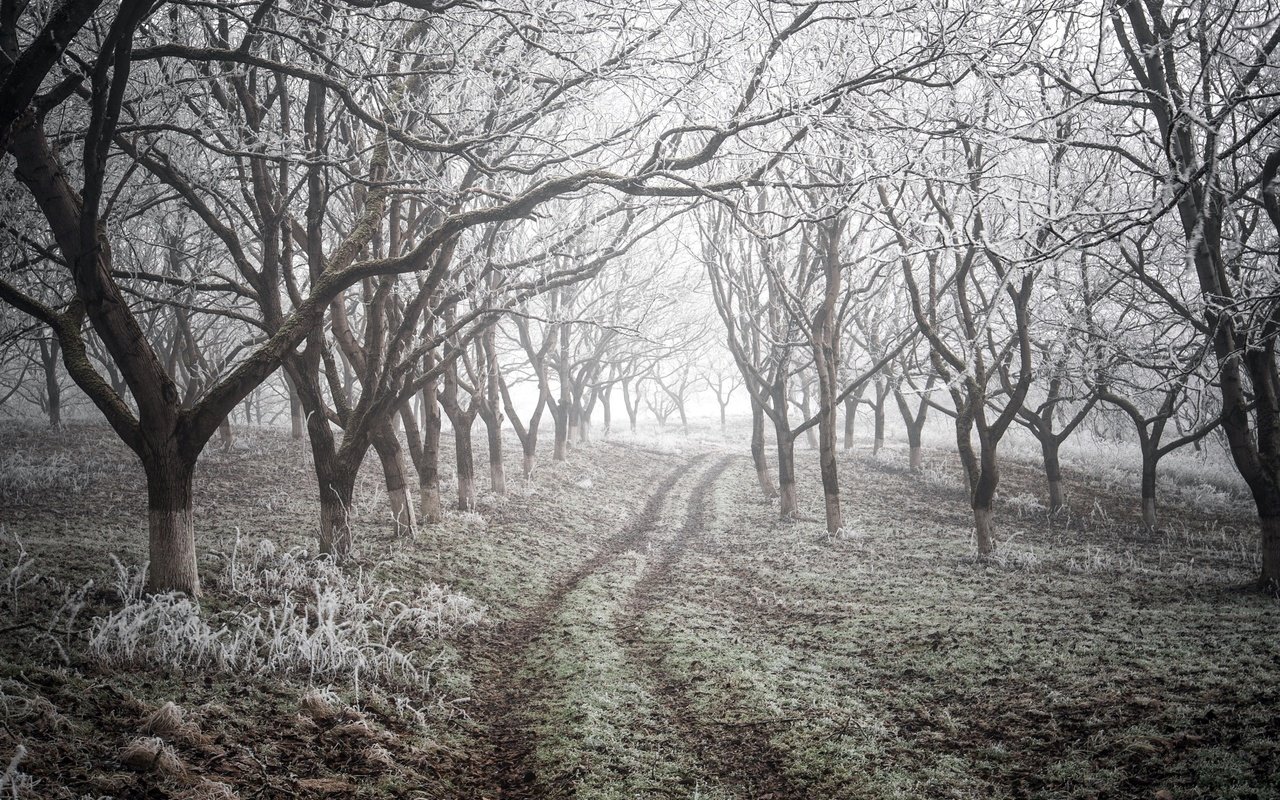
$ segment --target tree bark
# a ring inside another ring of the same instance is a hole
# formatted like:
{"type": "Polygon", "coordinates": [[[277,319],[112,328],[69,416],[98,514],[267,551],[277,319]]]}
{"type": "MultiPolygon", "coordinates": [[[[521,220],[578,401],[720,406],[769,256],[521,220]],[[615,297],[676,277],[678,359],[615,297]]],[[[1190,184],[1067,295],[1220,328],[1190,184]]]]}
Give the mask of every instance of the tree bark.
{"type": "Polygon", "coordinates": [[[873,455],[877,455],[884,445],[885,435],[885,406],[888,393],[888,381],[881,380],[875,382],[874,427],[873,455]]]}
{"type": "Polygon", "coordinates": [[[353,540],[350,518],[352,497],[354,493],[354,477],[342,480],[321,480],[322,492],[320,515],[321,520],[320,543],[320,554],[330,556],[336,563],[344,563],[350,556],[353,540]]]}
{"type": "Polygon", "coordinates": [[[491,423],[486,419],[489,466],[491,485],[491,491],[498,496],[505,496],[507,492],[506,488],[500,425],[491,423]]]}
{"type": "Polygon", "coordinates": [[[380,461],[386,486],[392,519],[393,532],[396,537],[409,538],[416,536],[416,523],[413,506],[407,487],[406,472],[402,448],[391,424],[387,423],[379,429],[373,438],[372,442],[380,461]]]}
{"type": "Polygon", "coordinates": [[[1155,531],[1158,525],[1157,504],[1157,475],[1158,455],[1155,444],[1151,444],[1143,448],[1143,461],[1141,481],[1141,499],[1143,522],[1144,527],[1149,531],[1155,531]]]}
{"type": "Polygon", "coordinates": [[[420,443],[418,445],[417,422],[410,413],[404,420],[418,477],[420,497],[419,520],[425,524],[437,524],[443,519],[443,505],[441,497],[439,465],[440,437],[442,426],[441,412],[436,396],[437,382],[433,380],[428,382],[420,393],[422,425],[420,443]]]}
{"type": "Polygon", "coordinates": [[[847,451],[853,449],[855,430],[855,423],[857,407],[861,400],[861,389],[855,394],[851,395],[844,400],[844,418],[843,449],[847,451]]]}
{"type": "Polygon", "coordinates": [[[794,440],[784,424],[775,423],[775,435],[777,440],[779,511],[781,519],[789,520],[795,517],[798,509],[794,470],[794,440]]]}
{"type": "Polygon", "coordinates": [[[147,590],[152,593],[175,591],[197,598],[201,593],[196,557],[194,523],[192,511],[194,462],[173,453],[147,455],[142,460],[147,481],[149,521],[149,555],[147,590]]]}
{"type": "Polygon", "coordinates": [[[471,433],[473,418],[460,414],[458,418],[453,420],[456,460],[457,494],[457,506],[459,510],[470,511],[475,509],[474,464],[471,433]]]}
{"type": "Polygon", "coordinates": [[[1260,588],[1273,594],[1280,594],[1280,516],[1260,516],[1262,563],[1262,576],[1260,580],[1260,588]]]}
{"type": "Polygon", "coordinates": [[[1049,495],[1049,509],[1051,513],[1056,513],[1062,510],[1065,506],[1059,457],[1059,441],[1053,434],[1041,438],[1042,454],[1049,495]]]}
{"type": "Polygon", "coordinates": [[[57,379],[57,367],[61,348],[56,337],[40,340],[41,358],[45,376],[45,400],[46,412],[50,428],[57,431],[61,426],[61,388],[57,379]]]}
{"type": "Polygon", "coordinates": [[[973,510],[975,535],[979,555],[985,557],[990,555],[995,551],[991,533],[991,509],[989,505],[985,507],[974,506],[973,510]]]}
{"type": "Polygon", "coordinates": [[[301,440],[304,434],[305,416],[297,391],[292,380],[286,371],[285,378],[289,399],[289,404],[291,428],[291,439],[296,440],[301,440]]]}
{"type": "Polygon", "coordinates": [[[995,552],[995,543],[991,533],[992,504],[999,479],[998,464],[994,442],[985,441],[980,434],[979,472],[973,495],[972,507],[974,511],[975,527],[975,535],[980,556],[988,556],[995,552]]]}
{"type": "Polygon", "coordinates": [[[751,445],[751,453],[761,491],[766,500],[772,500],[780,496],[774,485],[771,472],[767,460],[764,430],[764,410],[753,399],[752,404],[752,417],[753,421],[751,445]]]}

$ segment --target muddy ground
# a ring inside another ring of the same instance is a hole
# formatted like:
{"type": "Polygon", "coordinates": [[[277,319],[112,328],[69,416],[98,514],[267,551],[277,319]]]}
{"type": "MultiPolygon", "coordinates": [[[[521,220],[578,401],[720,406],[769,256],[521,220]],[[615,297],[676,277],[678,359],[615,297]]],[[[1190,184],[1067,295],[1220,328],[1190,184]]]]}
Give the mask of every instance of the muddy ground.
{"type": "MultiPolygon", "coordinates": [[[[931,450],[923,475],[904,470],[905,454],[894,446],[874,457],[861,445],[842,457],[848,529],[836,537],[823,532],[815,457],[801,451],[802,518],[784,523],[761,497],[743,447],[714,431],[590,443],[562,464],[543,463],[531,481],[511,480],[512,492],[404,540],[393,539],[372,463],[357,497],[358,572],[368,604],[395,604],[403,587],[439,583],[485,607],[484,618],[433,636],[384,640],[416,665],[411,676],[306,675],[306,668],[190,663],[146,654],[111,660],[90,646],[96,624],[131,602],[127,577],[146,555],[140,471],[104,429],[82,425],[52,436],[24,424],[0,423],[0,631],[0,768],[25,797],[769,798],[1058,797],[1236,798],[1277,796],[1280,774],[1280,604],[1242,589],[1256,570],[1255,532],[1244,500],[1199,504],[1193,492],[1167,498],[1162,531],[1139,529],[1130,486],[1094,473],[1067,474],[1071,512],[1051,519],[1035,501],[1044,491],[1033,463],[1005,463],[994,560],[976,559],[953,454],[931,450]]],[[[206,455],[197,484],[197,520],[206,593],[199,614],[228,623],[281,610],[280,597],[246,594],[235,562],[264,537],[303,560],[314,539],[315,492],[306,445],[270,431],[242,432],[236,449],[206,455]]],[[[320,617],[303,587],[293,614],[320,617]]]]}

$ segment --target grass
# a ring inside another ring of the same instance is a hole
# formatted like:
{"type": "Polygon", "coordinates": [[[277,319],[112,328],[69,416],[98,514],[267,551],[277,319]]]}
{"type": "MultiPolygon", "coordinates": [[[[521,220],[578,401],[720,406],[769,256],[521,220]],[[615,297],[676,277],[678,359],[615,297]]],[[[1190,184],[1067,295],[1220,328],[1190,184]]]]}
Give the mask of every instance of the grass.
{"type": "Polygon", "coordinates": [[[0,518],[0,628],[23,624],[0,639],[0,797],[440,797],[673,798],[1155,797],[1237,798],[1274,796],[1280,781],[1280,605],[1236,588],[1253,578],[1257,562],[1255,522],[1213,465],[1180,467],[1160,532],[1142,531],[1131,485],[1114,470],[1067,460],[1068,513],[1048,515],[1036,460],[1013,448],[1003,464],[995,559],[975,559],[955,456],[931,450],[924,475],[910,474],[895,442],[874,459],[861,448],[841,457],[847,532],[830,537],[822,530],[816,459],[800,450],[801,520],[779,523],[775,508],[758,500],[749,461],[737,457],[714,482],[696,452],[740,452],[716,432],[646,434],[578,449],[567,464],[543,463],[531,483],[518,479],[518,449],[509,448],[510,494],[397,541],[380,505],[376,462],[362,475],[356,510],[357,564],[342,572],[314,559],[315,495],[305,446],[273,432],[238,432],[241,450],[209,454],[198,469],[197,521],[207,595],[198,610],[178,598],[144,601],[137,596],[145,535],[137,468],[103,428],[81,427],[45,440],[23,425],[3,424],[0,445],[17,477],[1,475],[0,518]],[[644,525],[630,528],[662,477],[675,469],[675,481],[644,525]],[[44,492],[30,465],[53,465],[44,492]]]}

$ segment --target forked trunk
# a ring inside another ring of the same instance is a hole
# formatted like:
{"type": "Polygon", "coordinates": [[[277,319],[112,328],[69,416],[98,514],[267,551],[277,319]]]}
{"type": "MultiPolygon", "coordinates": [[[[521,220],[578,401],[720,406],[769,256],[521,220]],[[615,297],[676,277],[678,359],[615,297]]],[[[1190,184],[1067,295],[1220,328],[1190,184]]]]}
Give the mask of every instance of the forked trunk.
{"type": "Polygon", "coordinates": [[[174,456],[158,457],[144,465],[147,481],[150,562],[148,566],[147,589],[148,593],[181,592],[193,597],[201,595],[194,539],[194,523],[192,511],[192,488],[193,466],[174,456]]]}
{"type": "Polygon", "coordinates": [[[524,452],[522,459],[522,475],[525,480],[531,480],[534,471],[536,460],[535,454],[531,452],[524,452]]]}
{"type": "Polygon", "coordinates": [[[851,396],[845,399],[844,404],[843,450],[852,450],[854,441],[856,412],[860,396],[851,396]]]}
{"type": "Polygon", "coordinates": [[[1158,519],[1156,497],[1142,497],[1142,515],[1144,528],[1150,531],[1155,531],[1158,526],[1158,519]]]}
{"type": "Polygon", "coordinates": [[[922,467],[922,447],[919,445],[911,445],[909,453],[909,469],[912,471],[919,471],[922,467]]]}

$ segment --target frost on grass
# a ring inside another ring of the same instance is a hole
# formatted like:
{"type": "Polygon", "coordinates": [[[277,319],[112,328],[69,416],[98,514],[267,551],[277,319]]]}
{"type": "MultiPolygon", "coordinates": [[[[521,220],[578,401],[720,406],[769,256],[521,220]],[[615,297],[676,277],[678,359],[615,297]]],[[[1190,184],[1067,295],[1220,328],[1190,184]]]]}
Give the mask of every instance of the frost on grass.
{"type": "Polygon", "coordinates": [[[91,484],[98,475],[96,470],[90,469],[70,452],[59,452],[43,454],[17,449],[0,454],[0,502],[8,504],[20,504],[28,502],[39,502],[53,493],[79,494],[91,484]]]}
{"type": "Polygon", "coordinates": [[[436,643],[485,621],[485,609],[468,597],[433,583],[409,592],[380,584],[361,572],[347,572],[326,559],[308,559],[294,551],[282,551],[265,541],[243,554],[239,542],[233,552],[226,583],[240,607],[219,611],[204,610],[183,595],[167,594],[145,598],[133,594],[121,609],[93,620],[88,641],[90,656],[105,665],[145,668],[156,667],[237,673],[295,675],[311,681],[358,685],[362,681],[421,689],[428,687],[434,665],[431,655],[423,656],[436,643]]]}

